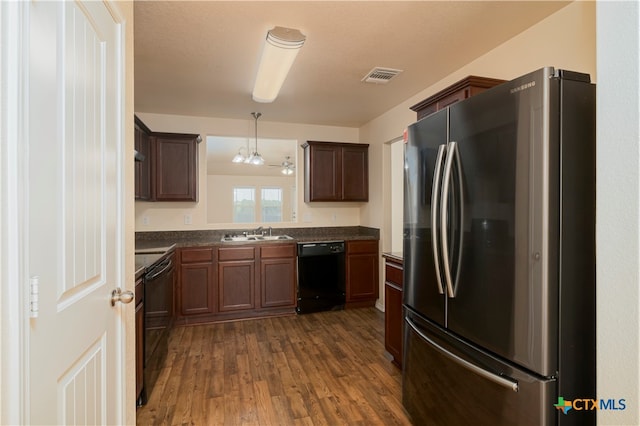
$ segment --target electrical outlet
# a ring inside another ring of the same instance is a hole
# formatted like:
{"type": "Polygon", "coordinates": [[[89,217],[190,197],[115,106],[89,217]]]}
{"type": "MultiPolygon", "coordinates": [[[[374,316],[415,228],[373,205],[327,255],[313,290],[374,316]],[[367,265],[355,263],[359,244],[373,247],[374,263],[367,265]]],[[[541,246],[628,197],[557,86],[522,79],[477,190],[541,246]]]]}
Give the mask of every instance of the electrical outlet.
{"type": "Polygon", "coordinates": [[[142,225],[146,225],[145,226],[149,225],[149,217],[147,216],[143,216],[142,219],[142,225]]]}
{"type": "Polygon", "coordinates": [[[191,225],[192,223],[192,215],[190,214],[185,214],[184,217],[184,224],[187,225],[191,225]]]}

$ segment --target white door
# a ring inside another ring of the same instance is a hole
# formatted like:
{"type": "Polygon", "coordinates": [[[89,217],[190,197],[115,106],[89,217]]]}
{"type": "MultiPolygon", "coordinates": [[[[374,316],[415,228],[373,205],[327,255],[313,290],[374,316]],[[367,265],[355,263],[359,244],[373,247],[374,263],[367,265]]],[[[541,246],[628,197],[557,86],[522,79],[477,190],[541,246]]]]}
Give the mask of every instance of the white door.
{"type": "Polygon", "coordinates": [[[124,307],[120,302],[111,307],[110,296],[114,288],[123,286],[122,178],[122,43],[119,26],[104,3],[91,1],[82,2],[64,1],[50,2],[32,1],[29,8],[29,62],[27,116],[29,133],[28,138],[27,232],[28,236],[27,268],[32,279],[37,280],[39,289],[37,316],[30,319],[28,338],[28,421],[32,424],[123,424],[122,394],[124,387],[122,378],[124,307]]]}

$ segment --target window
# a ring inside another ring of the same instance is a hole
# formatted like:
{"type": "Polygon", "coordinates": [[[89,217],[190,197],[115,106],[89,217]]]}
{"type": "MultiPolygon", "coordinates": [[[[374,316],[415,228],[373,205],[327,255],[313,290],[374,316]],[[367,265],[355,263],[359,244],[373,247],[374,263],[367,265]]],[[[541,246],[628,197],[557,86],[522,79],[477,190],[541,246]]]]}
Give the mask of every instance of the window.
{"type": "Polygon", "coordinates": [[[256,201],[256,188],[252,187],[233,187],[233,223],[279,222],[283,222],[283,189],[278,187],[264,187],[259,190],[259,199],[256,201]],[[255,213],[259,211],[259,216],[255,213]]]}
{"type": "Polygon", "coordinates": [[[283,210],[283,192],[282,188],[262,188],[261,193],[261,214],[263,222],[282,222],[283,210]]]}
{"type": "Polygon", "coordinates": [[[233,189],[233,219],[234,223],[256,223],[255,212],[256,212],[255,205],[255,188],[251,187],[237,187],[233,189]]]}

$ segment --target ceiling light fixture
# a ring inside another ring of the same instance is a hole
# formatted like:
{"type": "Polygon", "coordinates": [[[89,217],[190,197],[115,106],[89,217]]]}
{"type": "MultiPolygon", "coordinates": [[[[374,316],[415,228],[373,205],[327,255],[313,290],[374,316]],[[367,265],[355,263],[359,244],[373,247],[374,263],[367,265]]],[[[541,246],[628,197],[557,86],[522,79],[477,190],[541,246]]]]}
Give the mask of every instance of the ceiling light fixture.
{"type": "Polygon", "coordinates": [[[233,157],[232,162],[235,163],[241,163],[245,162],[246,158],[245,157],[241,152],[243,147],[241,147],[238,151],[238,153],[233,157]]]}
{"type": "Polygon", "coordinates": [[[292,65],[299,50],[305,42],[306,38],[299,30],[280,27],[275,27],[268,31],[259,66],[252,95],[254,101],[264,103],[273,102],[277,96],[292,65]]]}
{"type": "Polygon", "coordinates": [[[287,156],[282,164],[283,169],[282,167],[281,173],[285,175],[292,175],[294,172],[293,167],[294,169],[294,165],[290,160],[289,162],[290,157],[288,156],[287,156]]]}
{"type": "Polygon", "coordinates": [[[255,165],[263,165],[264,161],[263,157],[259,154],[257,146],[258,144],[258,130],[257,132],[258,124],[258,119],[263,115],[259,112],[252,112],[251,114],[255,120],[255,150],[250,156],[246,162],[255,165]]]}

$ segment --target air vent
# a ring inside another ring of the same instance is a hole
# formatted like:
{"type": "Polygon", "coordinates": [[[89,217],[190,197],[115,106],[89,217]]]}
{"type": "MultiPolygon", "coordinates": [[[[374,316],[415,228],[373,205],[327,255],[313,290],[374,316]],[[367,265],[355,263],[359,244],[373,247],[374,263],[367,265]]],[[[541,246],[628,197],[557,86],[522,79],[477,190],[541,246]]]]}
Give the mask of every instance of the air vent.
{"type": "Polygon", "coordinates": [[[361,81],[368,83],[385,84],[389,82],[393,78],[397,75],[403,71],[389,68],[375,67],[370,72],[365,75],[361,81]]]}

